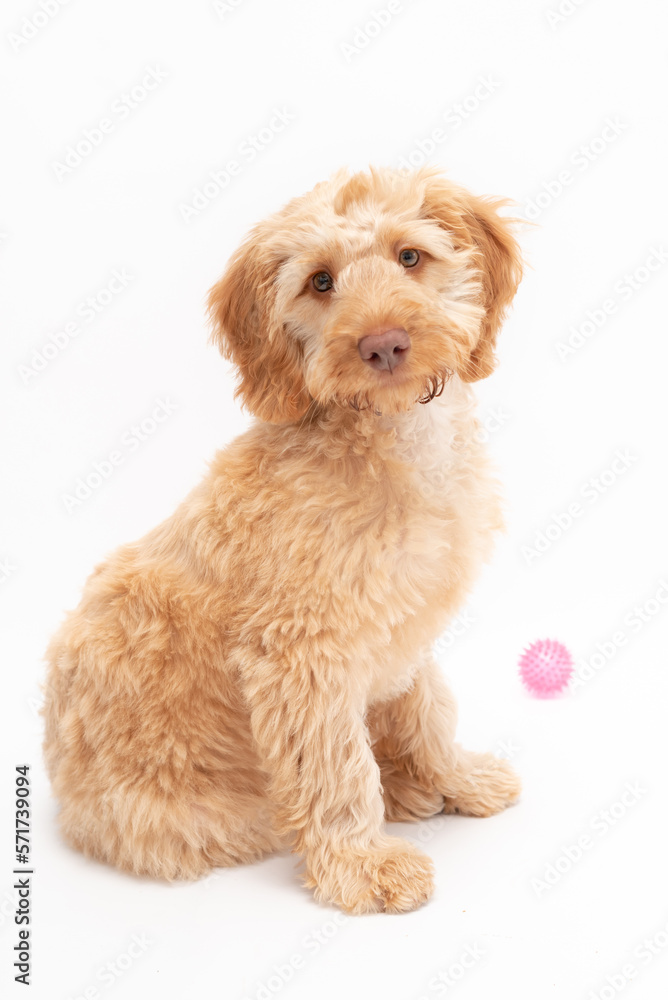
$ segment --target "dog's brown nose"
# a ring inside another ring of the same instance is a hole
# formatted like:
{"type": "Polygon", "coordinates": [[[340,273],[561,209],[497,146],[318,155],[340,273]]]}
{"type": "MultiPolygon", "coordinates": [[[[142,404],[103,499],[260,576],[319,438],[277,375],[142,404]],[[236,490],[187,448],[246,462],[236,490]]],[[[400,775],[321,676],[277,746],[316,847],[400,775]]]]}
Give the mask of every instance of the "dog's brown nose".
{"type": "Polygon", "coordinates": [[[386,370],[392,373],[404,360],[410,349],[410,338],[405,328],[394,328],[378,334],[364,336],[358,343],[359,354],[364,361],[376,370],[386,370]]]}

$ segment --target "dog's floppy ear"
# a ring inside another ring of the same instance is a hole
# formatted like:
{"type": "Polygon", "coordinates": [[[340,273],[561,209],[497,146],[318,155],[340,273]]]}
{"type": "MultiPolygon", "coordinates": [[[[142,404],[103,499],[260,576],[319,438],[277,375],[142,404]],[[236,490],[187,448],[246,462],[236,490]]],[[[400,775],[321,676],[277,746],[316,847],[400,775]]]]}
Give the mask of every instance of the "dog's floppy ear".
{"type": "Polygon", "coordinates": [[[236,392],[249,410],[262,420],[274,423],[286,423],[299,419],[307,409],[310,399],[303,380],[301,344],[288,335],[275,310],[276,280],[281,261],[273,252],[258,227],[249,236],[232,258],[221,280],[211,289],[208,299],[208,310],[212,325],[212,339],[219,347],[224,356],[236,364],[240,377],[236,392]]]}
{"type": "Polygon", "coordinates": [[[423,205],[423,213],[436,220],[451,233],[458,248],[472,250],[475,264],[480,274],[481,290],[481,302],[485,311],[479,339],[460,375],[466,381],[474,381],[490,375],[495,365],[494,351],[496,338],[508,307],[514,296],[522,276],[522,262],[520,249],[514,235],[514,229],[518,221],[500,216],[498,209],[506,203],[503,199],[490,199],[477,197],[437,175],[427,175],[423,205]]]}

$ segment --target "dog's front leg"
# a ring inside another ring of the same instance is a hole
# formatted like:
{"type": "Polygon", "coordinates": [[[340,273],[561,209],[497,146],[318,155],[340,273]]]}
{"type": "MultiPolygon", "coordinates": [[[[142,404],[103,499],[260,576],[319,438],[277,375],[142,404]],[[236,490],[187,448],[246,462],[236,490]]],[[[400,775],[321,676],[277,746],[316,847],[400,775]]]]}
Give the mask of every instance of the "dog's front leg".
{"type": "Polygon", "coordinates": [[[270,794],[277,808],[278,833],[295,835],[295,849],[306,858],[306,885],[315,889],[317,898],[354,913],[412,910],[424,902],[432,892],[432,867],[430,859],[406,841],[387,836],[383,831],[384,813],[379,771],[372,752],[364,719],[363,699],[345,665],[308,661],[295,649],[278,661],[261,660],[244,671],[244,688],[250,711],[252,731],[260,753],[262,766],[270,776],[270,794]]]}
{"type": "Polygon", "coordinates": [[[393,820],[410,820],[427,817],[441,811],[488,817],[516,801],[520,791],[520,780],[507,762],[491,754],[466,750],[454,741],[457,718],[456,704],[434,660],[427,656],[416,672],[411,688],[399,697],[375,707],[369,715],[369,725],[382,777],[387,818],[393,820]]]}

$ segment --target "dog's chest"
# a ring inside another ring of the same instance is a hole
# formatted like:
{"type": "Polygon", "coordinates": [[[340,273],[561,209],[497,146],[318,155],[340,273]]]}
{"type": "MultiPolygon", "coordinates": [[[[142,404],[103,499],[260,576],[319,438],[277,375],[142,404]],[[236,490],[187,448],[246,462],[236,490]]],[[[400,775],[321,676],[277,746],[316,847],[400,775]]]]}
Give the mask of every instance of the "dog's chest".
{"type": "Polygon", "coordinates": [[[467,517],[466,509],[471,510],[474,470],[471,464],[472,451],[478,447],[475,437],[476,425],[472,417],[465,417],[459,408],[437,400],[414,411],[397,423],[394,453],[397,475],[401,483],[400,501],[402,531],[396,553],[396,571],[426,576],[441,563],[456,542],[460,528],[467,517]]]}
{"type": "Polygon", "coordinates": [[[494,529],[500,526],[498,500],[477,435],[478,425],[465,398],[455,398],[455,406],[437,400],[397,423],[394,454],[397,476],[401,484],[394,497],[396,529],[386,553],[385,568],[387,585],[385,609],[393,638],[377,659],[370,699],[389,697],[409,681],[411,665],[420,648],[430,646],[463,599],[491,545],[494,529]]]}

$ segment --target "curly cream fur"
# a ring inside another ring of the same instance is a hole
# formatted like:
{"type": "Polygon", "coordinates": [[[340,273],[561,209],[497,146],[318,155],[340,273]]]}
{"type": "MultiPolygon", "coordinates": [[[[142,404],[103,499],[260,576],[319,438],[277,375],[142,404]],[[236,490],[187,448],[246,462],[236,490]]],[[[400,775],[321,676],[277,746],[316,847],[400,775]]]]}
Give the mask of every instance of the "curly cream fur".
{"type": "Polygon", "coordinates": [[[305,879],[319,897],[353,912],[410,910],[427,899],[432,889],[432,864],[417,848],[384,833],[384,819],[416,819],[445,810],[487,816],[516,799],[520,784],[507,764],[455,744],[456,707],[428,650],[465,598],[501,524],[496,488],[479,439],[470,382],[491,372],[496,332],[520,280],[520,258],[509,221],[498,215],[498,203],[474,197],[428,169],[407,176],[388,169],[350,176],[342,171],[255,228],[209,297],[215,340],[239,368],[241,397],[259,420],[215,457],[208,475],[166,522],[98,567],[49,650],[45,754],[66,838],[87,854],[130,871],[172,879],[198,877],[215,866],[236,864],[290,846],[305,859],[305,879]],[[356,348],[361,336],[389,325],[404,327],[412,337],[409,359],[395,378],[364,365],[356,348]],[[334,276],[334,290],[325,297],[314,291],[309,277],[325,268],[334,276]],[[407,246],[420,249],[420,265],[410,273],[397,262],[397,250],[407,246]]]}

